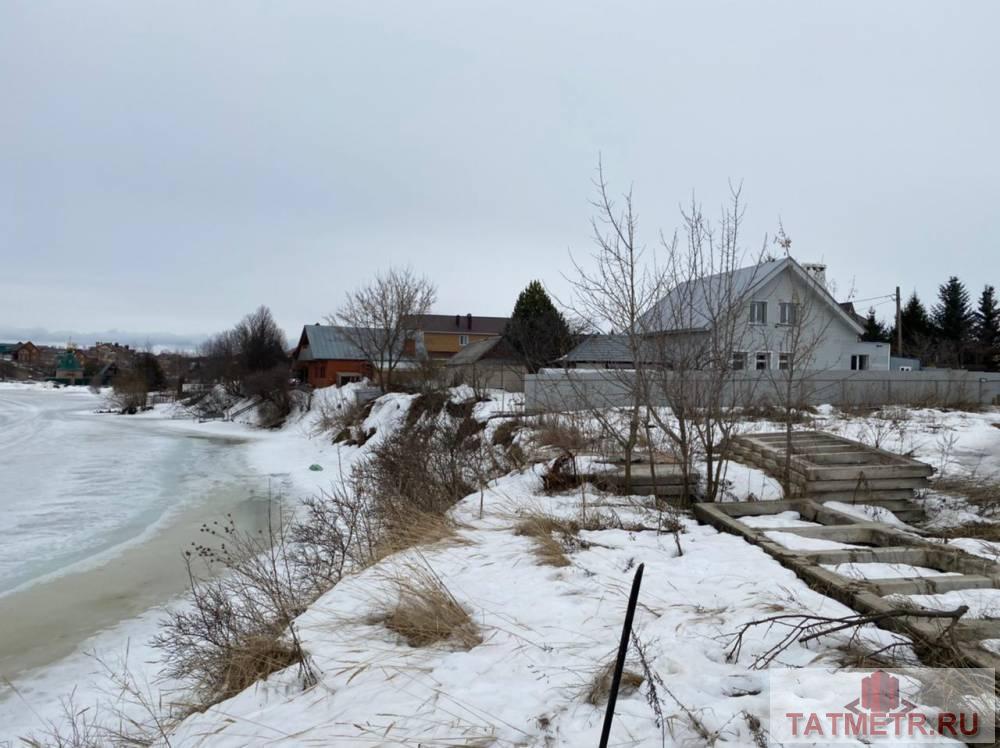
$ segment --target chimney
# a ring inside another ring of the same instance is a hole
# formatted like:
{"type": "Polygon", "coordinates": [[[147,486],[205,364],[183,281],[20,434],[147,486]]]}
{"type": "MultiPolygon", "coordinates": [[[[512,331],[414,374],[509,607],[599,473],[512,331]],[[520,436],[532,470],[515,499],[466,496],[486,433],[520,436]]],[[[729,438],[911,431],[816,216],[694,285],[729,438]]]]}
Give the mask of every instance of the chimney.
{"type": "Polygon", "coordinates": [[[460,328],[460,315],[455,315],[455,324],[456,328],[460,328]]]}
{"type": "Polygon", "coordinates": [[[471,331],[472,325],[472,317],[471,313],[470,313],[466,315],[467,323],[467,329],[471,331]]]}
{"type": "Polygon", "coordinates": [[[803,263],[802,265],[803,269],[813,277],[822,287],[826,288],[826,265],[818,263],[803,263]]]}

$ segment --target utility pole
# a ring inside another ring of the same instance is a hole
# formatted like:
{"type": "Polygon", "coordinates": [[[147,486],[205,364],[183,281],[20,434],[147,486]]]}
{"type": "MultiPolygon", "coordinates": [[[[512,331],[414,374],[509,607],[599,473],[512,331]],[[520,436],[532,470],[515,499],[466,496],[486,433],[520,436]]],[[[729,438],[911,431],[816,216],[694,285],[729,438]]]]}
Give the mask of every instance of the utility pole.
{"type": "Polygon", "coordinates": [[[895,289],[896,315],[896,349],[897,347],[896,356],[903,356],[902,345],[902,333],[901,310],[901,301],[900,288],[898,285],[895,289]]]}

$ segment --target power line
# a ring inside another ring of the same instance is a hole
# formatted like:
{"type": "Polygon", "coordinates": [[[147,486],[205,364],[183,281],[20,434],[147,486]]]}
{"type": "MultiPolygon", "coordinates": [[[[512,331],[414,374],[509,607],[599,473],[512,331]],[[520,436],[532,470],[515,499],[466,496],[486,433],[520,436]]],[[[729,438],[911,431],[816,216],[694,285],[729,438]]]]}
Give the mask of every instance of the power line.
{"type": "Polygon", "coordinates": [[[862,303],[867,301],[882,300],[895,300],[895,293],[892,294],[882,295],[865,299],[851,299],[852,303],[862,303]]]}

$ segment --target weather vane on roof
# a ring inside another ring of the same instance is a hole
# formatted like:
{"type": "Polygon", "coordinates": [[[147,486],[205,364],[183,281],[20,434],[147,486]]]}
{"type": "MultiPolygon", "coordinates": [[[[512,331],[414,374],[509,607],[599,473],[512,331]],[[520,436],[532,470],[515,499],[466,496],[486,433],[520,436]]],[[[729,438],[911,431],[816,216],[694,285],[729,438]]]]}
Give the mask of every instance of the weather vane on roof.
{"type": "Polygon", "coordinates": [[[779,226],[775,241],[784,251],[786,257],[790,257],[790,250],[792,243],[792,239],[785,231],[781,221],[779,218],[779,226]]]}

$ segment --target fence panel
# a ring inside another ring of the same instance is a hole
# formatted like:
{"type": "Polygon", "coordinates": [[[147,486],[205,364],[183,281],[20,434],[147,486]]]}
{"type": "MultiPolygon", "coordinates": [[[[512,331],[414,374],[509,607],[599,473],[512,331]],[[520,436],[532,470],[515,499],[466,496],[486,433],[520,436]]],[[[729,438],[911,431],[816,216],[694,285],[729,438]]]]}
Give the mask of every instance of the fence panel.
{"type": "MultiPolygon", "coordinates": [[[[965,405],[1000,405],[1000,374],[941,369],[910,372],[876,371],[809,371],[796,375],[793,387],[800,403],[808,405],[867,406],[901,405],[953,407],[965,405]]],[[[526,412],[545,412],[626,406],[630,404],[635,374],[627,370],[550,370],[524,377],[525,406],[526,412]]],[[[785,399],[785,374],[777,371],[750,371],[733,374],[725,389],[728,405],[744,406],[782,403],[785,399]]],[[[694,381],[711,376],[703,371],[686,374],[694,381]]],[[[652,386],[654,405],[667,404],[655,394],[658,388],[652,386]]],[[[657,372],[655,376],[673,377],[678,375],[669,372],[657,372]]]]}

